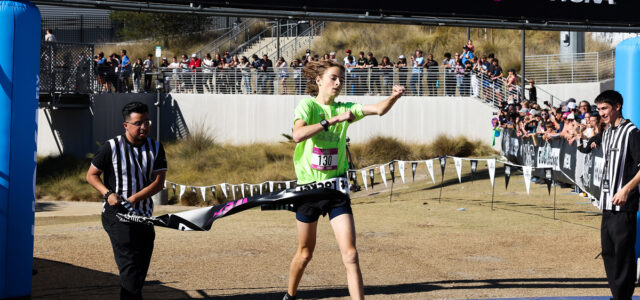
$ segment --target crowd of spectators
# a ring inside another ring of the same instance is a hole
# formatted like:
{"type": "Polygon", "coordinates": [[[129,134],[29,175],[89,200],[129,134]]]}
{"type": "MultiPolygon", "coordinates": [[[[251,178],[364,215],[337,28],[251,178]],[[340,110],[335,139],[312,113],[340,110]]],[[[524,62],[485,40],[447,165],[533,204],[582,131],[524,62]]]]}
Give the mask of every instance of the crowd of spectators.
{"type": "Polygon", "coordinates": [[[503,102],[500,106],[498,118],[498,126],[504,128],[513,128],[518,136],[524,138],[531,137],[536,145],[539,139],[548,140],[554,138],[565,138],[570,145],[576,144],[579,151],[587,153],[600,145],[604,125],[601,121],[596,107],[585,100],[578,102],[571,98],[554,107],[547,101],[540,105],[534,101],[524,101],[520,103],[511,103],[503,102]]]}
{"type": "MultiPolygon", "coordinates": [[[[302,74],[302,68],[311,61],[332,60],[343,64],[346,70],[345,79],[345,94],[350,95],[389,94],[393,85],[398,84],[407,86],[411,95],[420,96],[472,96],[485,99],[490,98],[496,101],[520,102],[523,98],[523,93],[519,88],[515,70],[509,69],[505,75],[498,59],[493,54],[478,55],[472,41],[470,40],[461,47],[461,52],[445,53],[439,62],[432,52],[423,57],[423,50],[417,50],[408,57],[400,54],[394,62],[389,56],[384,56],[379,60],[370,52],[360,51],[356,57],[349,48],[340,62],[334,51],[320,56],[308,49],[303,57],[294,59],[289,63],[281,56],[274,62],[265,54],[260,58],[256,53],[250,57],[231,55],[227,52],[212,55],[208,53],[201,58],[195,53],[190,56],[184,54],[179,57],[164,58],[156,65],[151,54],[144,58],[130,59],[125,48],[119,54],[113,53],[107,56],[101,52],[93,58],[99,93],[142,93],[151,92],[154,75],[161,73],[164,80],[164,87],[166,91],[193,93],[258,94],[302,94],[306,89],[302,74]]],[[[532,85],[529,98],[535,100],[535,89],[532,85]]],[[[56,40],[53,36],[47,40],[56,40]]]]}

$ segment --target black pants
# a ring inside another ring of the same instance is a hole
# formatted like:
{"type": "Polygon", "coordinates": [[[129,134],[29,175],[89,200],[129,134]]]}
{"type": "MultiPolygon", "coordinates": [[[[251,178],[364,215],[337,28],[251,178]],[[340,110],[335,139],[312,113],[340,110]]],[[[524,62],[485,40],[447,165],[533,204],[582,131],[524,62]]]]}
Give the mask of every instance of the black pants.
{"type": "Polygon", "coordinates": [[[636,220],[637,216],[635,211],[622,211],[618,212],[605,210],[602,217],[601,232],[602,255],[609,285],[614,299],[618,300],[627,299],[631,299],[635,286],[635,280],[637,264],[635,258],[636,220]]]}
{"type": "Polygon", "coordinates": [[[119,270],[121,286],[120,299],[142,299],[142,289],[149,266],[154,246],[155,232],[153,226],[141,224],[120,222],[115,215],[115,210],[107,205],[106,209],[102,216],[103,227],[108,234],[113,248],[115,260],[119,270]]]}
{"type": "Polygon", "coordinates": [[[144,91],[149,92],[151,91],[152,75],[148,74],[145,74],[144,77],[144,91]]]}

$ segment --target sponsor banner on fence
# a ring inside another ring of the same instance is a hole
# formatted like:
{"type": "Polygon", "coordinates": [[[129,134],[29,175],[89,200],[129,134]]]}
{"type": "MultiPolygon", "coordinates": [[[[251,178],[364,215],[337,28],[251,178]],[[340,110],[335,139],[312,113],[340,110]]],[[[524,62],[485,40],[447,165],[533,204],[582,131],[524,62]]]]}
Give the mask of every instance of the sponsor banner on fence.
{"type": "Polygon", "coordinates": [[[521,138],[517,137],[513,129],[505,129],[503,132],[501,154],[505,157],[512,163],[527,166],[535,168],[531,175],[541,178],[545,178],[545,168],[552,168],[552,179],[559,182],[574,184],[592,196],[597,198],[600,194],[600,183],[604,161],[602,151],[600,147],[593,149],[588,153],[584,153],[578,150],[575,141],[571,146],[566,139],[560,138],[555,138],[547,141],[537,138],[537,144],[531,137],[525,138],[521,138]]]}

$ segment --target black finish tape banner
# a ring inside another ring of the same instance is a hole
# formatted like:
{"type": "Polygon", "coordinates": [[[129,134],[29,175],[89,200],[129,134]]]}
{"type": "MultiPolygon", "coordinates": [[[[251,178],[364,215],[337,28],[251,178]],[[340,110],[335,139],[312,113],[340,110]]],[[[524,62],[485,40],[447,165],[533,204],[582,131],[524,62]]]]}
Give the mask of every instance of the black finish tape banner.
{"type": "Polygon", "coordinates": [[[600,147],[593,149],[588,153],[584,153],[578,150],[575,141],[571,146],[566,139],[560,138],[555,138],[548,141],[538,138],[535,143],[532,137],[524,138],[517,137],[513,129],[505,129],[502,136],[501,153],[509,161],[515,164],[534,167],[532,175],[541,178],[546,178],[545,170],[551,169],[551,177],[554,181],[578,185],[584,191],[593,197],[598,199],[600,195],[600,186],[604,162],[603,153],[600,147]]]}
{"type": "Polygon", "coordinates": [[[343,200],[348,200],[349,196],[334,189],[320,188],[311,190],[297,191],[291,189],[240,199],[213,206],[200,208],[177,213],[167,214],[155,217],[145,217],[128,214],[118,213],[118,218],[124,222],[134,222],[182,230],[208,231],[215,220],[249,209],[266,204],[276,205],[289,204],[297,204],[314,201],[330,199],[343,200]]]}

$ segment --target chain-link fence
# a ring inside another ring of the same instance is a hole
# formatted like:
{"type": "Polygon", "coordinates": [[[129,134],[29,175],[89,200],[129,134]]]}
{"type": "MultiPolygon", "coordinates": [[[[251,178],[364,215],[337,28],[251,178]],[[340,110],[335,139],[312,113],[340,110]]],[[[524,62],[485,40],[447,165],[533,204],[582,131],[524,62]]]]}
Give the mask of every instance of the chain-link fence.
{"type": "Polygon", "coordinates": [[[93,59],[93,45],[87,44],[53,43],[45,42],[41,44],[40,73],[40,93],[84,94],[92,93],[96,88],[97,84],[96,79],[96,71],[93,59]]]}
{"type": "Polygon", "coordinates": [[[70,43],[96,43],[113,42],[118,40],[117,36],[117,32],[123,25],[119,22],[110,20],[109,16],[91,16],[80,15],[76,16],[51,16],[43,17],[41,25],[42,35],[44,37],[46,28],[52,30],[57,42],[70,43]]]}

